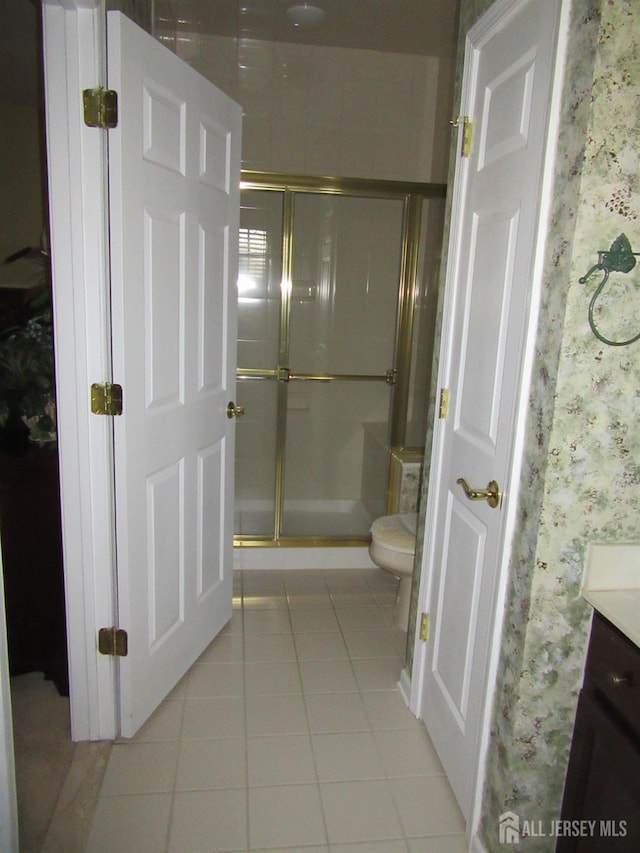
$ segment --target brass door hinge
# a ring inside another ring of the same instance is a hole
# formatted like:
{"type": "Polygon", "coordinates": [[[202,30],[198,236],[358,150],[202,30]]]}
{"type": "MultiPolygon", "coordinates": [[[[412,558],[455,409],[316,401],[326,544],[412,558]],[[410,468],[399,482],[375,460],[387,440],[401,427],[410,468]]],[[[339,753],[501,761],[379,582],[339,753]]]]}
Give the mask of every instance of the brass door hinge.
{"type": "Polygon", "coordinates": [[[426,642],[429,636],[429,613],[422,613],[420,623],[420,640],[426,642]]]}
{"type": "Polygon", "coordinates": [[[116,416],[122,414],[123,410],[123,394],[121,385],[110,383],[93,383],[91,386],[91,412],[95,414],[116,416]]]}
{"type": "Polygon", "coordinates": [[[452,126],[457,127],[462,126],[462,136],[461,157],[467,157],[471,156],[473,132],[473,123],[468,116],[461,116],[450,122],[452,126]]]}
{"type": "Polygon", "coordinates": [[[449,389],[443,387],[440,392],[439,411],[438,417],[441,419],[446,419],[448,415],[449,399],[449,389]]]}
{"type": "Polygon", "coordinates": [[[92,89],[83,90],[84,121],[87,126],[108,129],[116,128],[118,121],[118,101],[117,92],[99,86],[92,89]]]}
{"type": "Polygon", "coordinates": [[[115,627],[109,628],[101,628],[98,633],[98,649],[101,654],[113,656],[127,656],[128,652],[128,636],[126,630],[115,627]]]}

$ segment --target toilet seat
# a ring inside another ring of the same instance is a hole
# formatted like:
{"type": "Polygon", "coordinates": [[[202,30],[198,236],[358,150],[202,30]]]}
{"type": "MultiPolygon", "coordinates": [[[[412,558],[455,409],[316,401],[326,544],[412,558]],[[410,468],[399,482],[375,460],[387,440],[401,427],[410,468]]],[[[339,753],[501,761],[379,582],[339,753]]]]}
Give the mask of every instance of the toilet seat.
{"type": "Polygon", "coordinates": [[[387,550],[404,554],[414,554],[417,523],[417,513],[406,513],[379,517],[371,525],[372,541],[387,550]]]}
{"type": "Polygon", "coordinates": [[[417,513],[404,513],[379,517],[371,525],[371,540],[369,551],[372,561],[381,568],[393,574],[400,579],[396,604],[394,612],[394,621],[397,627],[407,632],[410,603],[417,524],[417,513]]]}

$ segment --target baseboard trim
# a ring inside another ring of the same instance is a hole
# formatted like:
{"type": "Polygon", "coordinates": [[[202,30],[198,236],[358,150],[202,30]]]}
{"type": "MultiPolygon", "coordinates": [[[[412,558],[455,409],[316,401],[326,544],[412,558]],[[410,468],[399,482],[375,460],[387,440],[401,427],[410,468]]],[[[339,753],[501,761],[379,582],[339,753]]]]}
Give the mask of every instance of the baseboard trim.
{"type": "Polygon", "coordinates": [[[352,569],[377,568],[369,556],[367,547],[343,547],[288,547],[284,548],[272,547],[258,547],[234,548],[234,571],[251,570],[342,569],[352,569]]]}
{"type": "Polygon", "coordinates": [[[410,675],[407,669],[403,668],[401,672],[400,679],[397,684],[398,689],[407,707],[410,707],[411,683],[410,675]]]}

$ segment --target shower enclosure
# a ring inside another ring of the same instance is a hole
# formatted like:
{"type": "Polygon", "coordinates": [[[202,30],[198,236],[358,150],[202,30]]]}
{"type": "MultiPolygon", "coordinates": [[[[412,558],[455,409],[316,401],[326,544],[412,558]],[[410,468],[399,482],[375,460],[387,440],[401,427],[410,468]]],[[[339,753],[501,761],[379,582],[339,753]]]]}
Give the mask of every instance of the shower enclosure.
{"type": "Polygon", "coordinates": [[[413,184],[350,179],[297,177],[244,172],[242,178],[238,296],[238,364],[237,403],[246,411],[236,424],[235,545],[340,544],[366,542],[371,521],[385,512],[390,448],[423,443],[432,354],[437,275],[441,242],[445,187],[438,184],[413,184]]]}

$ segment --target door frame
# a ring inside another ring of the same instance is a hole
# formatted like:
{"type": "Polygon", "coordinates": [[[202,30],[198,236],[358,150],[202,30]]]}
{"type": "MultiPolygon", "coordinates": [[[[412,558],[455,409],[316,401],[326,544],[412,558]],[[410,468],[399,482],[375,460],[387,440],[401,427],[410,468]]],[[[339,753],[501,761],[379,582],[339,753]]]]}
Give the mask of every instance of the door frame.
{"type": "Polygon", "coordinates": [[[54,338],[63,547],[70,688],[71,737],[74,741],[112,739],[117,735],[115,659],[97,653],[97,628],[115,624],[114,510],[111,418],[90,415],[90,384],[111,380],[107,231],[105,226],[106,134],[83,124],[81,90],[106,84],[104,0],[43,0],[43,28],[45,105],[54,318],[54,338]]]}
{"type": "MultiPolygon", "coordinates": [[[[483,685],[480,737],[476,752],[472,786],[472,805],[466,832],[467,841],[473,850],[483,849],[476,835],[480,820],[486,761],[500,653],[513,538],[517,523],[520,494],[520,480],[527,437],[528,401],[532,380],[538,321],[542,292],[546,237],[550,218],[560,116],[561,94],[569,28],[569,2],[561,0],[547,132],[543,157],[539,215],[533,255],[526,332],[521,344],[521,368],[508,481],[512,485],[503,502],[504,519],[490,629],[489,663],[483,685]]],[[[444,423],[436,418],[434,426],[417,609],[417,613],[428,613],[432,606],[433,578],[435,571],[433,548],[437,510],[437,492],[443,452],[444,423]]],[[[504,26],[528,0],[497,0],[467,32],[465,38],[464,65],[459,115],[465,115],[475,81],[473,56],[500,27],[504,26]]],[[[410,689],[403,687],[410,709],[418,718],[422,718],[423,687],[428,658],[427,644],[420,640],[420,619],[416,619],[410,689]]],[[[444,317],[448,315],[454,291],[460,225],[452,215],[449,229],[447,259],[444,274],[444,317]]],[[[457,158],[452,197],[452,211],[457,210],[465,190],[465,170],[460,158],[463,132],[461,127],[453,155],[457,158]]],[[[441,332],[441,353],[449,353],[452,328],[443,325],[441,332]]],[[[447,358],[441,358],[437,388],[446,387],[447,358]]]]}

